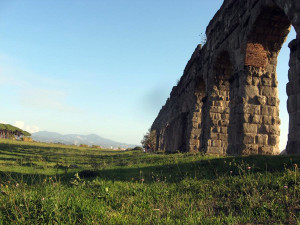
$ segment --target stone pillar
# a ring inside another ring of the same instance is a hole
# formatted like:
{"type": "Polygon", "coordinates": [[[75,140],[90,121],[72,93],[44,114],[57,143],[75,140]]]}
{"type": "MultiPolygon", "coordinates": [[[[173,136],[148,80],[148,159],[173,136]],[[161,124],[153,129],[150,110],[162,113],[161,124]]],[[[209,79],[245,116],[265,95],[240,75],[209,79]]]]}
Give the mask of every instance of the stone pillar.
{"type": "Polygon", "coordinates": [[[241,84],[244,79],[245,73],[244,75],[244,71],[240,71],[235,73],[231,81],[230,96],[230,117],[229,121],[230,121],[228,128],[228,140],[229,144],[227,150],[227,154],[230,155],[241,155],[242,151],[244,148],[243,140],[244,140],[243,124],[244,122],[244,98],[242,98],[243,94],[243,84],[241,89],[240,87],[240,83],[241,84]]]}
{"type": "Polygon", "coordinates": [[[200,103],[197,107],[196,111],[192,113],[191,119],[192,121],[192,126],[189,141],[189,151],[192,152],[198,152],[200,148],[200,139],[202,128],[201,130],[202,120],[202,103],[200,103]]]}
{"type": "Polygon", "coordinates": [[[289,45],[291,51],[290,55],[290,59],[289,66],[290,64],[289,75],[289,82],[286,89],[288,97],[287,105],[289,116],[289,132],[287,145],[286,150],[288,154],[300,154],[300,38],[292,41],[289,45]]]}
{"type": "Polygon", "coordinates": [[[202,124],[203,133],[201,137],[202,143],[201,148],[204,153],[214,155],[225,155],[227,151],[228,145],[228,128],[230,116],[230,87],[229,80],[221,79],[217,79],[211,87],[210,87],[208,95],[205,103],[205,107],[203,107],[203,120],[202,124]]]}
{"type": "Polygon", "coordinates": [[[165,127],[161,125],[159,128],[153,129],[151,129],[156,131],[156,145],[154,149],[156,151],[165,151],[164,140],[165,142],[165,127]]]}
{"type": "Polygon", "coordinates": [[[194,96],[195,98],[195,104],[194,109],[190,112],[188,122],[189,122],[188,127],[189,142],[188,144],[189,148],[189,152],[199,152],[200,150],[200,146],[202,141],[201,138],[202,130],[203,110],[204,103],[206,94],[205,93],[205,85],[203,80],[201,80],[197,86],[194,96]]]}
{"type": "Polygon", "coordinates": [[[209,98],[211,106],[208,114],[211,125],[209,129],[209,137],[207,141],[207,146],[206,153],[208,154],[225,155],[227,150],[228,144],[228,130],[230,110],[229,105],[230,100],[229,93],[229,85],[228,83],[225,85],[215,86],[211,96],[209,98]]]}
{"type": "Polygon", "coordinates": [[[228,52],[224,51],[217,57],[214,64],[213,71],[210,82],[209,94],[207,98],[207,105],[205,115],[206,115],[205,128],[203,139],[205,141],[204,145],[205,153],[209,154],[218,155],[225,155],[227,152],[229,140],[228,128],[230,123],[230,114],[232,91],[232,87],[231,82],[233,73],[233,69],[228,52]]]}
{"type": "Polygon", "coordinates": [[[277,154],[279,153],[278,149],[280,133],[279,124],[280,126],[279,111],[279,105],[277,84],[276,65],[276,60],[273,62],[269,62],[268,67],[245,66],[245,74],[243,83],[244,85],[244,106],[243,113],[244,111],[242,128],[244,137],[243,138],[244,149],[242,150],[241,154],[245,155],[254,154],[277,154]]]}

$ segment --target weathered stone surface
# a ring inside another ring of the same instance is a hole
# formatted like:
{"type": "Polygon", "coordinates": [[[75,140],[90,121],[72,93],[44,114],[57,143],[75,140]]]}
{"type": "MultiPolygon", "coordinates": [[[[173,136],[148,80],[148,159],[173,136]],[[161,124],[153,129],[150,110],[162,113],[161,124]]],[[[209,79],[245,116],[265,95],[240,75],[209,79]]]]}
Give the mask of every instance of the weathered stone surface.
{"type": "Polygon", "coordinates": [[[268,97],[267,100],[267,104],[271,106],[278,106],[279,104],[279,99],[275,97],[268,97]]]}
{"type": "Polygon", "coordinates": [[[256,143],[255,138],[255,134],[246,134],[244,137],[244,144],[255,144],[256,143]]]}
{"type": "Polygon", "coordinates": [[[244,129],[243,128],[244,133],[257,133],[257,125],[255,124],[244,123],[243,127],[244,129]]]}
{"type": "Polygon", "coordinates": [[[261,146],[268,145],[268,135],[258,135],[257,138],[257,144],[261,146]]]}
{"type": "Polygon", "coordinates": [[[247,85],[245,88],[246,96],[249,96],[247,97],[252,98],[258,95],[259,95],[259,88],[257,86],[247,85]]]}
{"type": "MultiPolygon", "coordinates": [[[[163,150],[168,152],[181,151],[202,152],[208,154],[223,155],[274,154],[278,153],[278,148],[280,132],[279,105],[276,68],[278,54],[290,30],[290,25],[294,26],[297,33],[300,29],[300,9],[299,0],[291,0],[287,2],[282,0],[224,0],[223,5],[211,21],[206,29],[207,41],[204,46],[198,45],[191,57],[177,86],[173,88],[170,97],[159,113],[151,128],[157,134],[156,143],[156,150],[163,150]]],[[[288,97],[287,107],[290,115],[289,128],[289,136],[286,150],[287,154],[300,154],[300,40],[298,34],[297,39],[288,44],[291,50],[290,59],[289,82],[286,89],[288,97]]]]}

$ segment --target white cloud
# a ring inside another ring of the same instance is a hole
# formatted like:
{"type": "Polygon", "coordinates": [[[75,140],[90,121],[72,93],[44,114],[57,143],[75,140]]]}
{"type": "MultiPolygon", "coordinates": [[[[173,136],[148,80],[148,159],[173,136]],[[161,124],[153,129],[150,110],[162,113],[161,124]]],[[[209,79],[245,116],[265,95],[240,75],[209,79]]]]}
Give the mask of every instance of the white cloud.
{"type": "Polygon", "coordinates": [[[35,125],[24,125],[26,124],[22,121],[16,121],[14,125],[15,126],[30,133],[34,133],[39,131],[39,127],[35,125]]]}
{"type": "Polygon", "coordinates": [[[23,121],[16,121],[14,125],[15,126],[21,129],[25,129],[24,128],[25,125],[23,121]]]}
{"type": "Polygon", "coordinates": [[[4,121],[0,121],[1,124],[8,124],[4,121]]]}
{"type": "Polygon", "coordinates": [[[30,133],[34,133],[39,131],[39,127],[34,125],[30,126],[26,126],[25,130],[29,132],[30,133]]]}

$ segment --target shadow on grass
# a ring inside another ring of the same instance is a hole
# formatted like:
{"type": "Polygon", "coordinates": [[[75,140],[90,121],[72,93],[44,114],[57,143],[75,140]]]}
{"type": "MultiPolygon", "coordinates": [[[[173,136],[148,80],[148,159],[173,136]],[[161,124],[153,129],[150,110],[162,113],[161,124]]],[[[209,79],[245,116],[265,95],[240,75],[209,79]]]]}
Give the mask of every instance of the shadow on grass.
{"type": "MultiPolygon", "coordinates": [[[[212,180],[220,177],[231,176],[236,176],[242,173],[260,173],[273,172],[271,173],[281,172],[287,169],[293,169],[295,164],[300,164],[300,156],[249,156],[245,157],[232,157],[209,159],[200,160],[188,163],[170,163],[163,165],[139,166],[125,167],[119,167],[111,169],[95,170],[78,170],[80,177],[89,180],[97,178],[105,180],[116,181],[124,181],[131,182],[142,181],[145,183],[157,182],[163,181],[169,183],[175,183],[187,178],[195,179],[202,180],[200,179],[212,180]]],[[[29,185],[39,184],[41,182],[46,178],[50,177],[49,175],[31,174],[26,174],[10,172],[0,172],[0,177],[1,181],[15,180],[17,182],[25,182],[29,185]]],[[[56,175],[52,177],[64,184],[68,184],[76,172],[63,171],[61,168],[56,175]]]]}
{"type": "Polygon", "coordinates": [[[0,160],[3,161],[16,161],[16,158],[10,158],[0,157],[0,160]]]}
{"type": "Polygon", "coordinates": [[[8,156],[7,158],[10,158],[10,161],[15,161],[20,160],[23,162],[40,161],[44,161],[49,163],[73,162],[77,160],[76,164],[77,163],[81,164],[80,160],[84,158],[87,162],[91,162],[93,160],[114,160],[118,159],[125,158],[121,156],[124,151],[111,151],[107,150],[85,149],[81,149],[75,146],[73,147],[64,148],[64,146],[43,146],[28,144],[24,144],[20,145],[14,144],[0,143],[0,156],[2,154],[8,156]]]}
{"type": "Polygon", "coordinates": [[[33,151],[36,153],[40,153],[51,150],[60,150],[64,152],[73,151],[79,151],[79,152],[83,150],[88,151],[94,151],[104,153],[117,153],[121,154],[125,151],[119,150],[113,150],[113,151],[106,149],[85,148],[82,148],[78,146],[62,145],[58,145],[48,146],[52,144],[50,144],[44,143],[34,142],[30,144],[23,144],[25,143],[19,144],[5,143],[0,143],[0,149],[3,151],[13,151],[18,152],[22,151],[25,152],[29,151],[33,151]]]}
{"type": "Polygon", "coordinates": [[[195,162],[170,164],[155,166],[150,166],[127,168],[129,167],[102,170],[90,172],[91,171],[82,171],[78,174],[85,178],[91,178],[98,177],[102,179],[116,181],[124,181],[143,180],[144,182],[163,181],[172,183],[174,182],[178,182],[186,178],[197,179],[205,179],[210,180],[225,176],[233,176],[240,175],[240,173],[252,173],[281,172],[287,169],[293,169],[295,163],[299,165],[300,163],[300,156],[248,156],[246,157],[233,157],[210,159],[200,160],[195,162]]]}

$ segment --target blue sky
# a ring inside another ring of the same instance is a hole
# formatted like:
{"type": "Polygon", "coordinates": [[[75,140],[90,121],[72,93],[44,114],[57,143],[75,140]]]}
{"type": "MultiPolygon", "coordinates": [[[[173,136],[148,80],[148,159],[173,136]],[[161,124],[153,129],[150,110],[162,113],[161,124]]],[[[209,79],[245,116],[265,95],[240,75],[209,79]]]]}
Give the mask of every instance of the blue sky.
{"type": "MultiPolygon", "coordinates": [[[[141,0],[91,0],[87,1],[79,0],[1,0],[0,6],[0,93],[2,104],[0,120],[8,123],[20,125],[30,130],[44,130],[64,133],[95,133],[104,137],[127,143],[138,144],[154,120],[176,82],[182,74],[185,66],[195,48],[201,41],[200,33],[204,33],[207,25],[221,5],[222,1],[191,0],[187,2],[176,0],[155,0],[151,1],[141,0]]],[[[284,114],[286,98],[285,87],[287,80],[289,49],[284,46],[279,57],[278,74],[280,87],[279,93],[281,101],[281,115],[284,126],[288,124],[288,116],[284,114]]],[[[287,135],[282,125],[282,138],[287,135]]],[[[295,33],[291,32],[289,38],[295,38],[295,33]]]]}

